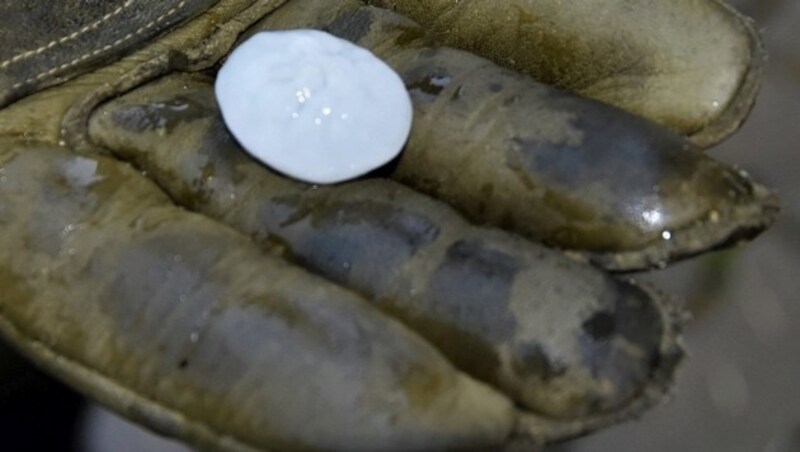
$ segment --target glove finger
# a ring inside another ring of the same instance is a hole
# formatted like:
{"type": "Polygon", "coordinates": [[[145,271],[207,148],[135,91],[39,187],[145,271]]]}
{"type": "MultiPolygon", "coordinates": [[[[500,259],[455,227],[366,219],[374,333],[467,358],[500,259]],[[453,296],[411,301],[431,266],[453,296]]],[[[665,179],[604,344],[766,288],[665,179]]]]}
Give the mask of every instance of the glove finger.
{"type": "Polygon", "coordinates": [[[615,105],[687,135],[699,146],[709,146],[725,138],[739,127],[753,105],[765,59],[763,46],[753,23],[720,0],[683,0],[664,2],[648,0],[581,0],[564,2],[560,0],[504,0],[488,2],[481,0],[367,0],[372,4],[396,10],[427,27],[448,45],[468,50],[530,75],[537,80],[615,105]]]}
{"type": "Polygon", "coordinates": [[[587,265],[510,234],[471,226],[446,206],[389,180],[375,179],[336,186],[314,187],[281,177],[249,158],[235,143],[222,122],[211,86],[201,76],[175,75],[138,89],[101,107],[90,119],[90,138],[144,170],[180,204],[211,216],[255,238],[264,248],[286,253],[295,261],[332,280],[362,293],[388,314],[399,319],[435,345],[462,370],[503,390],[520,404],[540,416],[581,427],[570,430],[559,424],[537,430],[537,439],[560,439],[633,416],[661,399],[669,385],[681,354],[678,342],[678,320],[673,304],[652,289],[615,279],[587,265]]]}
{"type": "Polygon", "coordinates": [[[458,372],[428,344],[401,325],[385,317],[353,293],[257,251],[245,236],[209,219],[175,207],[153,183],[128,166],[109,159],[79,156],[55,146],[3,142],[0,146],[0,282],[0,331],[17,347],[52,374],[134,420],[208,450],[444,450],[502,444],[513,424],[511,402],[491,389],[458,372]]]}
{"type": "Polygon", "coordinates": [[[317,27],[374,50],[400,73],[412,95],[415,117],[410,140],[391,177],[449,203],[475,222],[505,228],[546,244],[587,254],[594,263],[613,270],[632,270],[663,266],[672,261],[753,237],[772,223],[777,209],[775,196],[736,170],[695,151],[686,141],[659,126],[610,106],[545,86],[469,53],[448,48],[428,46],[419,28],[412,22],[386,10],[361,6],[359,1],[333,3],[322,0],[294,0],[269,16],[252,30],[317,27]]]}

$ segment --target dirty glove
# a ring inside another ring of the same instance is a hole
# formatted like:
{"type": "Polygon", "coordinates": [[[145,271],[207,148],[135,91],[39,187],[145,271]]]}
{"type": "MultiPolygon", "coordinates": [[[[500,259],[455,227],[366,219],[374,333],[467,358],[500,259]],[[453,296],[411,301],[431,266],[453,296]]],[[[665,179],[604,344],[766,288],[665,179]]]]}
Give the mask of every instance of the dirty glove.
{"type": "MultiPolygon", "coordinates": [[[[563,440],[640,414],[666,394],[681,356],[679,306],[655,289],[603,271],[647,269],[752,237],[772,223],[778,207],[774,195],[741,172],[704,156],[695,146],[717,141],[740,124],[754,97],[762,56],[750,24],[717,1],[660,3],[611,0],[569,3],[542,1],[373,1],[410,17],[350,0],[150,2],[130,0],[93,5],[42,5],[5,28],[11,46],[0,53],[0,177],[0,331],[17,349],[79,390],[140,423],[206,450],[411,450],[496,449],[563,440]],[[319,28],[371,49],[402,76],[414,102],[415,120],[405,154],[378,176],[336,186],[312,187],[271,172],[243,153],[220,118],[212,88],[216,70],[237,41],[260,30],[319,28]]],[[[15,2],[2,2],[4,12],[19,8],[15,2]]]]}

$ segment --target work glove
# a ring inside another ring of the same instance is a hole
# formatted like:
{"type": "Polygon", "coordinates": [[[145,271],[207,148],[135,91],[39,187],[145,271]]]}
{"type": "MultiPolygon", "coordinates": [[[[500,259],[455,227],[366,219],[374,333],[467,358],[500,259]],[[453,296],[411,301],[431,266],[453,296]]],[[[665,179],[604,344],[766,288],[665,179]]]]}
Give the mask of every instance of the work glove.
{"type": "Polygon", "coordinates": [[[7,341],[49,373],[136,422],[205,450],[533,450],[541,444],[568,439],[638,415],[665,397],[682,357],[680,330],[684,317],[679,302],[628,275],[752,238],[773,222],[779,208],[775,195],[741,171],[707,157],[700,151],[738,128],[754,100],[764,56],[751,23],[718,1],[581,0],[423,1],[292,0],[286,1],[129,1],[45,4],[24,11],[18,2],[0,2],[6,20],[0,72],[0,330],[7,341]],[[317,28],[372,50],[403,78],[414,105],[414,121],[405,152],[393,163],[359,180],[331,186],[310,185],[282,176],[250,158],[229,132],[219,112],[213,86],[217,72],[234,46],[259,31],[317,28]]]}

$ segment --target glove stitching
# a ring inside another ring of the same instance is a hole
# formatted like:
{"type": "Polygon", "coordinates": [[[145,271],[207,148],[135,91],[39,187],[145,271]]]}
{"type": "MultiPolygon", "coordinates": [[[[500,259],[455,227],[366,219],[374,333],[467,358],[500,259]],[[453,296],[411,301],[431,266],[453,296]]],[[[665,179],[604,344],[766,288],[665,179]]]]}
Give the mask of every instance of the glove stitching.
{"type": "Polygon", "coordinates": [[[101,53],[116,47],[132,38],[145,32],[167,19],[185,6],[187,0],[183,0],[177,5],[149,23],[134,31],[101,48],[89,52],[71,61],[41,73],[24,81],[14,84],[11,89],[16,90],[32,82],[46,78],[60,71],[67,69],[101,53]]]}
{"type": "Polygon", "coordinates": [[[104,23],[121,13],[132,5],[134,0],[127,0],[125,3],[113,11],[107,14],[98,20],[85,26],[78,30],[70,34],[54,40],[38,48],[20,53],[0,63],[0,69],[6,69],[14,63],[38,55],[59,45],[69,42],[90,31],[97,29],[104,23]]]}

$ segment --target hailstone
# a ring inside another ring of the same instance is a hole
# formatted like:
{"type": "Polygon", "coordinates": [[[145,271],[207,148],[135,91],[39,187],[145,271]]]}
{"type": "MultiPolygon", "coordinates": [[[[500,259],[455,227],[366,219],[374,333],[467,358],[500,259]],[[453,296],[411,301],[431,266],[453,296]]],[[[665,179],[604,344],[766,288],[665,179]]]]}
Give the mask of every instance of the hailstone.
{"type": "Polygon", "coordinates": [[[234,50],[218,73],[215,89],[218,104],[227,127],[245,150],[270,167],[291,177],[315,184],[337,183],[362,175],[389,162],[401,151],[409,135],[412,119],[411,100],[400,77],[387,65],[367,50],[324,32],[313,29],[257,33],[234,50]]]}

